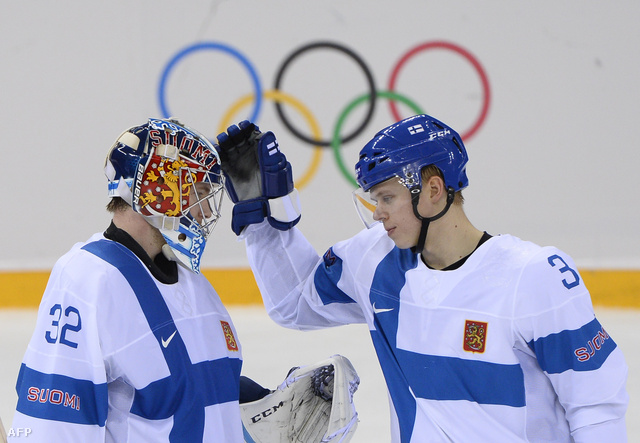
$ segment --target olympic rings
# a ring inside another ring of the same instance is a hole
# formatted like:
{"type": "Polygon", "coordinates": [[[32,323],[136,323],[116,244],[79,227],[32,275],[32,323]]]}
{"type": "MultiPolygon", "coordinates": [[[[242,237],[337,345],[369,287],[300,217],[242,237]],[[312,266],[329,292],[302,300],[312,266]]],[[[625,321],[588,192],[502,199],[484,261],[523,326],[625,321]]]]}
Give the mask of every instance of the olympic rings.
{"type": "MultiPolygon", "coordinates": [[[[315,42],[303,46],[297,49],[287,56],[278,70],[275,78],[274,89],[279,90],[282,82],[282,78],[286,69],[291,63],[296,58],[305,52],[315,49],[322,48],[329,48],[342,52],[351,58],[361,67],[365,74],[367,81],[369,92],[369,104],[365,118],[356,129],[342,140],[342,143],[346,143],[359,135],[365,128],[371,119],[375,109],[376,87],[371,71],[364,61],[352,50],[344,46],[331,42],[315,42]]],[[[306,136],[297,130],[289,121],[286,117],[279,102],[275,103],[276,110],[284,125],[299,139],[313,145],[319,145],[325,147],[331,146],[332,140],[314,140],[306,136]]]]}
{"type": "Polygon", "coordinates": [[[252,80],[254,92],[240,98],[225,114],[218,133],[225,130],[238,110],[254,101],[253,109],[249,119],[257,124],[263,99],[274,100],[276,111],[283,123],[295,137],[313,146],[315,151],[310,165],[300,180],[295,183],[300,190],[312,179],[319,168],[323,147],[331,147],[340,170],[350,184],[357,185],[351,174],[345,166],[340,153],[341,145],[353,139],[363,132],[372,119],[378,97],[388,99],[394,122],[402,119],[397,109],[396,101],[400,101],[407,105],[416,113],[423,113],[418,105],[395,90],[400,71],[410,58],[421,52],[433,49],[443,49],[455,52],[467,60],[474,68],[482,83],[483,102],[479,115],[470,128],[460,134],[464,141],[476,134],[487,118],[490,102],[490,88],[488,78],[480,63],[470,52],[455,44],[441,41],[426,42],[415,46],[405,53],[392,69],[387,91],[377,91],[371,70],[363,60],[352,50],[340,44],[324,41],[319,41],[300,46],[286,57],[276,73],[274,90],[263,92],[257,71],[245,56],[235,49],[225,44],[216,42],[201,42],[185,47],[170,59],[163,71],[158,89],[159,103],[164,119],[171,116],[165,98],[168,79],[173,68],[184,58],[191,53],[202,50],[217,50],[225,52],[239,60],[247,70],[252,80]],[[335,126],[331,140],[323,140],[317,120],[301,102],[292,96],[279,90],[286,70],[296,58],[306,52],[320,48],[336,50],[345,54],[356,62],[365,74],[368,92],[357,97],[342,111],[335,126]],[[369,103],[365,118],[353,132],[341,138],[341,130],[348,114],[356,107],[365,102],[369,103]],[[293,127],[283,111],[282,102],[290,104],[305,118],[311,130],[311,137],[305,135],[293,127]]]}
{"type": "MultiPolygon", "coordinates": [[[[320,129],[317,121],[308,108],[295,98],[285,93],[276,90],[264,91],[264,98],[272,100],[277,103],[284,102],[291,105],[294,108],[304,117],[309,125],[313,137],[317,140],[321,139],[320,129]]],[[[223,116],[221,124],[219,128],[218,133],[224,132],[233,122],[232,117],[243,107],[250,103],[255,98],[251,93],[242,97],[233,104],[223,116]]],[[[300,191],[308,183],[315,174],[319,166],[323,151],[322,149],[315,149],[311,164],[308,169],[299,180],[296,180],[296,186],[300,191]]]]}
{"type": "MultiPolygon", "coordinates": [[[[476,133],[486,118],[488,112],[490,100],[490,89],[487,75],[482,67],[475,57],[466,50],[452,43],[439,41],[434,42],[429,42],[418,45],[411,49],[400,58],[400,60],[393,69],[390,78],[388,87],[389,91],[394,91],[398,75],[400,70],[409,59],[420,52],[432,49],[446,49],[451,50],[459,54],[472,64],[480,78],[482,84],[484,99],[483,105],[479,115],[472,127],[460,135],[465,142],[476,133]]],[[[395,102],[391,101],[389,103],[393,117],[398,121],[402,119],[397,110],[395,102]]]]}
{"type": "MultiPolygon", "coordinates": [[[[335,159],[343,176],[347,179],[347,181],[357,188],[358,184],[344,164],[339,148],[341,143],[340,132],[347,115],[357,106],[366,100],[370,100],[369,94],[363,94],[355,99],[344,108],[337,121],[334,131],[331,145],[333,149],[335,159]]],[[[399,100],[408,106],[417,114],[423,114],[424,112],[421,108],[407,97],[391,91],[378,91],[376,94],[378,98],[385,98],[391,101],[399,100]]]]}
{"type": "Polygon", "coordinates": [[[248,71],[253,83],[256,100],[250,120],[254,122],[258,121],[259,114],[262,104],[262,87],[256,70],[246,57],[238,51],[230,46],[222,43],[212,42],[201,42],[188,46],[177,53],[168,63],[163,71],[158,89],[158,93],[161,111],[163,118],[169,118],[171,114],[165,102],[165,96],[166,86],[170,72],[181,59],[194,52],[201,50],[217,50],[225,52],[239,60],[245,67],[248,71]]]}

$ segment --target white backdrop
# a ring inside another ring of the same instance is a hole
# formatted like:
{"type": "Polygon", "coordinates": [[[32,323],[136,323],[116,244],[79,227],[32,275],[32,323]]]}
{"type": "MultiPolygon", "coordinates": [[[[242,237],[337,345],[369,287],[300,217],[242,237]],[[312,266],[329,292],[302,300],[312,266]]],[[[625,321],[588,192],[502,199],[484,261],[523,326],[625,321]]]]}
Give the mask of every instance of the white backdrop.
{"type": "MultiPolygon", "coordinates": [[[[640,143],[635,133],[640,112],[640,26],[640,2],[629,0],[609,2],[568,0],[527,2],[398,0],[391,2],[359,0],[296,1],[292,0],[166,1],[153,0],[96,2],[31,0],[3,3],[0,18],[0,146],[5,209],[0,221],[3,247],[0,269],[48,269],[72,244],[107,226],[106,185],[102,170],[105,153],[122,130],[161,113],[158,90],[161,75],[177,52],[198,42],[216,42],[241,52],[255,69],[264,90],[273,88],[275,76],[287,55],[305,43],[331,41],[353,50],[373,72],[377,91],[386,91],[392,70],[404,53],[425,42],[444,41],[468,51],[486,72],[491,90],[488,114],[477,131],[466,142],[470,157],[466,210],[477,227],[494,234],[507,232],[542,244],[554,244],[572,255],[581,267],[640,268],[640,236],[633,234],[640,224],[637,196],[640,143]]],[[[255,91],[250,76],[238,59],[222,51],[207,51],[186,55],[171,71],[163,94],[171,113],[213,139],[226,112],[240,97],[255,91]]],[[[476,123],[485,98],[479,76],[469,61],[452,50],[430,50],[418,53],[402,67],[395,90],[463,133],[476,123]]],[[[368,91],[364,73],[352,59],[337,51],[315,50],[297,58],[288,68],[281,89],[309,107],[325,138],[331,138],[339,114],[353,98],[368,91]]],[[[361,228],[351,206],[351,186],[337,168],[331,149],[325,149],[317,173],[301,191],[304,212],[300,226],[320,251],[361,228]]],[[[273,102],[264,99],[257,121],[261,128],[275,131],[299,178],[308,170],[314,150],[291,135],[276,113],[273,102]]],[[[247,266],[244,249],[230,231],[230,205],[227,200],[225,216],[206,249],[205,267],[247,266]]],[[[394,120],[386,100],[380,99],[366,129],[340,152],[351,170],[361,144],[394,120]]],[[[353,131],[365,116],[366,105],[358,107],[345,122],[345,133],[353,131]]],[[[306,122],[291,108],[286,108],[287,117],[301,132],[310,133],[306,122]]],[[[235,116],[235,122],[252,115],[252,104],[235,116]]],[[[400,107],[403,116],[409,115],[408,107],[400,107]]]]}

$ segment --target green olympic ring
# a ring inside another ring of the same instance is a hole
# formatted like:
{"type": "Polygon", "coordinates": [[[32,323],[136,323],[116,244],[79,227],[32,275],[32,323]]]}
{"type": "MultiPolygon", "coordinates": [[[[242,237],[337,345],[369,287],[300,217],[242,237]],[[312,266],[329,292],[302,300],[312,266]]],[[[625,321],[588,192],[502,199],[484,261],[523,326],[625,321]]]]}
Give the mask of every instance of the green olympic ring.
{"type": "MultiPolygon", "coordinates": [[[[346,168],[340,152],[341,140],[341,130],[347,116],[359,105],[370,99],[370,94],[366,93],[359,96],[347,105],[339,116],[334,129],[331,145],[334,153],[334,157],[338,165],[339,169],[348,182],[357,188],[358,184],[350,171],[346,168]]],[[[376,97],[399,101],[410,107],[416,114],[424,114],[421,108],[414,102],[407,97],[398,93],[390,91],[376,91],[376,97]]]]}
{"type": "MultiPolygon", "coordinates": [[[[253,81],[255,91],[251,96],[255,101],[254,107],[250,120],[257,122],[259,112],[262,105],[262,98],[267,95],[274,100],[278,114],[283,123],[294,136],[312,145],[315,150],[320,150],[322,146],[328,146],[328,141],[320,139],[319,128],[314,129],[313,137],[307,137],[293,127],[282,111],[281,101],[297,106],[299,110],[305,109],[308,122],[317,119],[299,101],[279,90],[283,74],[294,59],[304,52],[318,48],[337,50],[353,58],[365,73],[369,89],[368,93],[363,94],[347,105],[338,118],[330,144],[339,170],[350,184],[357,187],[357,184],[351,172],[345,167],[340,151],[341,146],[362,131],[371,119],[377,97],[389,99],[393,117],[397,122],[401,119],[394,104],[398,100],[409,107],[417,114],[424,113],[417,104],[394,90],[399,71],[409,59],[418,53],[432,49],[445,49],[461,55],[472,64],[481,79],[484,95],[483,105],[479,116],[471,129],[462,135],[463,140],[473,135],[485,121],[490,101],[489,82],[483,68],[473,55],[463,48],[451,43],[439,41],[420,44],[406,53],[394,67],[390,78],[388,91],[377,91],[373,82],[373,77],[367,65],[355,52],[341,44],[322,41],[307,44],[300,47],[287,57],[277,72],[276,85],[273,91],[263,91],[256,70],[244,55],[226,44],[217,42],[201,42],[187,47],[173,57],[163,71],[158,91],[158,96],[162,114],[168,119],[169,112],[166,100],[166,88],[170,72],[185,56],[197,51],[206,50],[221,50],[239,59],[248,71],[253,81]],[[348,114],[365,101],[369,103],[365,119],[354,133],[341,138],[342,128],[348,114]],[[275,99],[275,94],[280,94],[282,100],[275,99]]],[[[317,172],[321,153],[317,152],[311,166],[304,175],[303,185],[310,181],[317,172]]]]}

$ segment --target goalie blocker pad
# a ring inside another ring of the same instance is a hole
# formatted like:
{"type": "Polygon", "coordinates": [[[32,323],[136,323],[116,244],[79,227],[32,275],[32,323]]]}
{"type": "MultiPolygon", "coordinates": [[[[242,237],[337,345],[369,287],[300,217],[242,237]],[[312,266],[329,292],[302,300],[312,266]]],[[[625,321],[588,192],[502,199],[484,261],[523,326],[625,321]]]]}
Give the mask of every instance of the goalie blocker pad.
{"type": "Polygon", "coordinates": [[[359,385],[359,377],[348,359],[338,354],[328,359],[312,365],[296,368],[289,373],[283,383],[273,392],[260,400],[240,405],[246,443],[282,443],[297,442],[301,443],[346,442],[350,441],[357,426],[357,414],[353,400],[353,396],[359,385]]]}

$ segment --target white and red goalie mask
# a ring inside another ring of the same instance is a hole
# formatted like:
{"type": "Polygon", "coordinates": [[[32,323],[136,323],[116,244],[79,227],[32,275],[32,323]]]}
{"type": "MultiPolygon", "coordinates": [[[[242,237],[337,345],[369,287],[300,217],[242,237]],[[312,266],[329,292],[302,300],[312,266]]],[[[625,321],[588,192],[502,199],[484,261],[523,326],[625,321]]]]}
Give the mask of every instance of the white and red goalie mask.
{"type": "Polygon", "coordinates": [[[162,249],[165,255],[194,272],[199,272],[200,262],[206,241],[220,216],[220,208],[224,187],[224,178],[221,173],[219,156],[216,147],[202,135],[174,120],[150,119],[147,124],[133,127],[122,133],[112,147],[106,159],[105,172],[109,181],[109,197],[122,197],[137,212],[144,216],[151,225],[159,229],[169,246],[162,249]]]}

